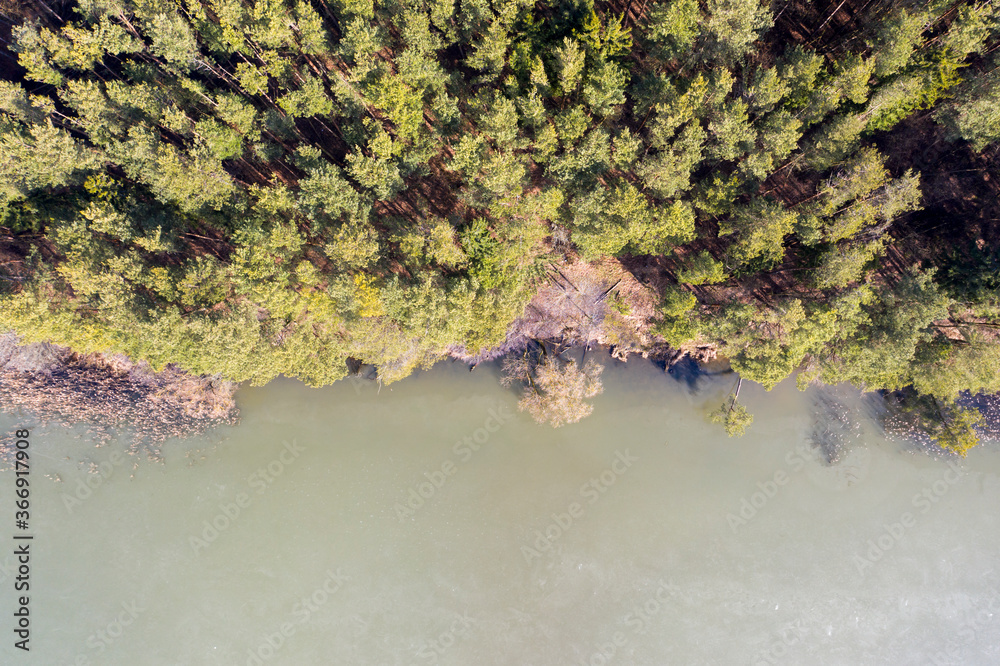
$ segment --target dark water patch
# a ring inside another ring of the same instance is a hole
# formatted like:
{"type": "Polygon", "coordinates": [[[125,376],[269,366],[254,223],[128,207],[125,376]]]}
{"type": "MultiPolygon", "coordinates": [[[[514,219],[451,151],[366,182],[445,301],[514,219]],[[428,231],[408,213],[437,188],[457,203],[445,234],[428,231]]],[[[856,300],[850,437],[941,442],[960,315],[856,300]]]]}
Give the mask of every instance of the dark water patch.
{"type": "Polygon", "coordinates": [[[847,396],[838,395],[838,389],[831,387],[824,387],[813,391],[811,410],[813,422],[807,440],[820,453],[820,459],[828,465],[835,465],[843,459],[862,437],[862,419],[867,416],[849,406],[847,396]]]}
{"type": "Polygon", "coordinates": [[[700,364],[689,356],[685,355],[667,369],[668,374],[678,381],[685,383],[691,391],[697,390],[699,380],[706,374],[700,364]]]}

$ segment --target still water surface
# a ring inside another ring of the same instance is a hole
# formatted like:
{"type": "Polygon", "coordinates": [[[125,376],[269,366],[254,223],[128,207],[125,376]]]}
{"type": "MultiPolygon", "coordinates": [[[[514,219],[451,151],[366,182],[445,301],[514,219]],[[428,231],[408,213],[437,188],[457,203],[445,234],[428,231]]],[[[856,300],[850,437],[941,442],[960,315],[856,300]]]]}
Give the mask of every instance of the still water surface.
{"type": "MultiPolygon", "coordinates": [[[[0,556],[4,625],[0,662],[45,664],[536,665],[622,664],[1000,664],[1000,449],[990,443],[953,462],[883,436],[871,401],[846,388],[797,391],[789,381],[769,393],[745,384],[741,395],[756,418],[746,437],[731,440],[705,418],[731,387],[734,377],[702,378],[695,388],[640,360],[608,365],[593,417],[555,431],[516,411],[516,396],[498,385],[496,368],[445,363],[391,386],[349,380],[318,391],[288,380],[239,392],[242,424],[162,446],[162,462],[122,455],[120,440],[96,447],[83,428],[41,427],[18,415],[0,415],[3,432],[32,425],[33,484],[32,649],[29,660],[12,650],[10,548],[0,556]]],[[[1,505],[13,507],[12,472],[6,471],[0,493],[1,505]]]]}

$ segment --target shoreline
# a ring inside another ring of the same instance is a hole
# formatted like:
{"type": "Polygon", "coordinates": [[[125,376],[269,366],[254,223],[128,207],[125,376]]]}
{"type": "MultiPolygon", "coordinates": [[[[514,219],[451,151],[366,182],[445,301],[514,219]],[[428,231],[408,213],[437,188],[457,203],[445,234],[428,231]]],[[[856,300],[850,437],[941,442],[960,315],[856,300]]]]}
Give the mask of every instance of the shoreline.
{"type": "Polygon", "coordinates": [[[100,442],[112,438],[112,431],[129,431],[139,440],[158,442],[174,437],[184,437],[202,432],[216,425],[237,423],[240,416],[234,398],[239,385],[218,377],[192,375],[174,366],[156,372],[145,361],[135,362],[121,354],[79,354],[68,348],[48,343],[18,344],[18,336],[13,333],[0,334],[0,411],[29,411],[44,422],[56,421],[66,425],[85,422],[94,426],[92,433],[100,442]]]}
{"type": "MultiPolygon", "coordinates": [[[[79,354],[68,348],[45,342],[20,345],[15,333],[0,334],[0,410],[10,412],[26,410],[44,422],[57,422],[64,426],[86,423],[92,426],[89,433],[100,444],[113,438],[115,432],[131,432],[136,445],[198,435],[218,425],[236,425],[240,418],[235,396],[242,385],[216,376],[191,374],[173,365],[157,373],[145,361],[135,362],[121,354],[79,354]]],[[[626,363],[633,353],[650,361],[673,379],[693,388],[702,377],[736,373],[711,345],[681,350],[658,345],[653,348],[622,353],[597,340],[533,339],[511,336],[501,345],[473,357],[453,348],[441,358],[468,364],[471,373],[481,363],[495,362],[545,341],[570,349],[603,350],[613,359],[626,363]]],[[[879,395],[885,408],[882,423],[886,436],[914,440],[922,450],[929,450],[927,434],[918,431],[900,409],[902,393],[872,392],[879,395]]],[[[979,410],[985,418],[980,433],[990,439],[1000,439],[1000,395],[979,394],[962,397],[962,403],[979,410]]],[[[377,382],[378,372],[373,366],[350,359],[347,378],[377,382]]],[[[835,463],[838,456],[831,456],[828,462],[835,463]]]]}
{"type": "MultiPolygon", "coordinates": [[[[81,354],[67,347],[45,342],[21,344],[16,332],[0,333],[0,410],[10,412],[27,411],[45,422],[58,422],[64,425],[87,423],[95,426],[94,434],[101,442],[110,439],[112,430],[129,430],[138,438],[154,442],[197,434],[217,425],[239,423],[239,413],[235,397],[242,384],[211,375],[194,375],[172,364],[157,373],[146,361],[134,361],[123,354],[101,353],[81,354]]],[[[509,334],[503,344],[473,356],[458,347],[451,347],[440,357],[467,364],[471,373],[480,363],[495,362],[545,341],[562,347],[592,350],[603,347],[612,358],[624,362],[633,354],[646,358],[680,381],[692,382],[701,375],[706,364],[717,360],[714,348],[687,350],[655,345],[648,349],[617,350],[596,334],[585,340],[565,336],[543,340],[526,337],[522,329],[509,334]]],[[[357,359],[347,359],[347,378],[378,381],[378,368],[357,359]]]]}

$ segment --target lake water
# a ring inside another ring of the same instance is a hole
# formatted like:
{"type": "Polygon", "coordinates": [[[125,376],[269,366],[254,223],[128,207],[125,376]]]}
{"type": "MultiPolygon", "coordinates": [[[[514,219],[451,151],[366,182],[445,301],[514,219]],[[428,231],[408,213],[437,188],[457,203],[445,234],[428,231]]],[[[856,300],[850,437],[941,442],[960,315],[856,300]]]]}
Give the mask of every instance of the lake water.
{"type": "MultiPolygon", "coordinates": [[[[387,387],[352,379],[318,391],[287,380],[239,392],[242,422],[196,438],[163,443],[161,461],[122,454],[122,440],[96,446],[83,427],[41,426],[20,415],[0,415],[5,437],[19,427],[31,427],[31,653],[13,650],[13,520],[1,534],[0,599],[4,613],[0,662],[43,664],[537,665],[802,664],[1000,664],[1000,450],[989,443],[962,459],[938,456],[881,434],[872,401],[847,388],[798,391],[788,381],[769,393],[745,383],[741,396],[756,418],[746,437],[729,439],[705,417],[733,386],[733,375],[703,378],[695,389],[641,359],[622,364],[609,361],[592,417],[555,431],[516,411],[517,395],[499,386],[497,368],[446,363],[387,387]],[[838,444],[832,465],[816,440],[838,444]]],[[[13,471],[7,470],[0,493],[1,514],[13,518],[13,471]]]]}

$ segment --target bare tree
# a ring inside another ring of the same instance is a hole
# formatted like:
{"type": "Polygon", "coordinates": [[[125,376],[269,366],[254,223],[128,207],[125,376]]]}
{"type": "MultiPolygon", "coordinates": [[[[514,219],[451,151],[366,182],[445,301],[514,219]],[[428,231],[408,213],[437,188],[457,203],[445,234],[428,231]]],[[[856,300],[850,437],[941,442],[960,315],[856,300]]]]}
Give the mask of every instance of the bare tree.
{"type": "Polygon", "coordinates": [[[547,353],[543,347],[540,361],[527,354],[517,357],[508,357],[504,362],[502,383],[508,387],[520,383],[523,387],[523,394],[518,406],[521,411],[528,411],[538,423],[548,423],[554,427],[577,422],[589,415],[593,410],[593,405],[585,401],[603,392],[600,376],[605,367],[592,359],[580,366],[573,360],[564,361],[556,354],[547,353]]]}

